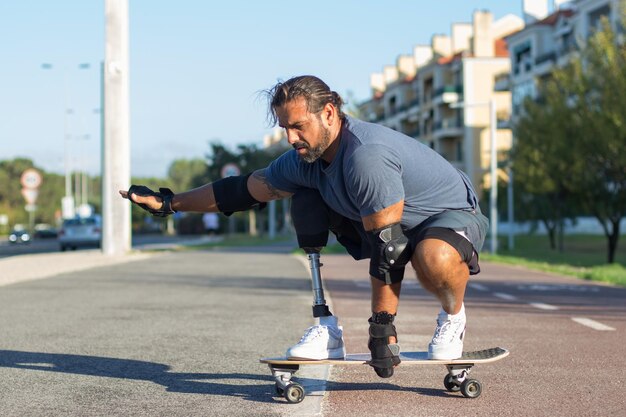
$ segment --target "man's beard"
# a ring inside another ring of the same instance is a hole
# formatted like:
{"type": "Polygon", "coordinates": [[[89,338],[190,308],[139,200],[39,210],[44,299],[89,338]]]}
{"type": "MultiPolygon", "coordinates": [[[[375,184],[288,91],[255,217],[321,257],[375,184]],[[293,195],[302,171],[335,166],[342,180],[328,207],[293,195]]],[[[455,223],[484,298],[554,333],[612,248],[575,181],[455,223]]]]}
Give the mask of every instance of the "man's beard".
{"type": "Polygon", "coordinates": [[[307,149],[307,154],[298,154],[301,160],[307,163],[312,163],[319,159],[330,145],[330,138],[331,134],[329,129],[322,128],[323,133],[322,134],[321,139],[317,146],[311,148],[310,145],[304,142],[299,142],[293,145],[295,149],[303,147],[307,149]]]}

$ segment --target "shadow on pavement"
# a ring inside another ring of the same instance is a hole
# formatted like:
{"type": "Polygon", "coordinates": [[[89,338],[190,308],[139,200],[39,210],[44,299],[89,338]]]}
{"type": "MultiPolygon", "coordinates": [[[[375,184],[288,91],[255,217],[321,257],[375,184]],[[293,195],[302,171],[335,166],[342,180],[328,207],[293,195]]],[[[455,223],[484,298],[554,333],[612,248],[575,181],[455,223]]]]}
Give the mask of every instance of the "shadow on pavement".
{"type": "MultiPolygon", "coordinates": [[[[29,352],[5,350],[0,350],[0,367],[64,373],[89,376],[148,381],[164,386],[168,392],[234,396],[257,402],[275,402],[274,380],[271,375],[261,375],[242,373],[181,373],[169,372],[170,367],[164,364],[135,360],[79,355],[29,352]],[[240,380],[267,381],[268,384],[243,384],[240,380]]],[[[349,383],[333,382],[307,378],[295,379],[307,386],[318,386],[326,384],[329,391],[361,391],[374,390],[414,392],[421,395],[441,397],[450,397],[449,393],[443,390],[404,387],[388,383],[349,383]]]]}
{"type": "Polygon", "coordinates": [[[135,360],[66,354],[58,354],[0,350],[0,367],[4,367],[30,370],[45,371],[101,377],[148,381],[164,386],[168,392],[235,396],[258,402],[272,402],[273,384],[269,385],[274,379],[270,376],[241,373],[181,373],[169,372],[170,367],[164,364],[135,360]],[[242,384],[240,380],[267,381],[268,384],[242,384]]]}

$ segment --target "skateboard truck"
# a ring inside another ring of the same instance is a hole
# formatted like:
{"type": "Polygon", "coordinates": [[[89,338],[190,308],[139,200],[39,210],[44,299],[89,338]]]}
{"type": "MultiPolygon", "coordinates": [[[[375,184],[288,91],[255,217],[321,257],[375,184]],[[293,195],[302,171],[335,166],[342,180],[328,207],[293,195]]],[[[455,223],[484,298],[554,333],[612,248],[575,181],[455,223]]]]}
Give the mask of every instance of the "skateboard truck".
{"type": "Polygon", "coordinates": [[[320,269],[323,265],[320,261],[320,257],[321,247],[303,247],[303,249],[307,255],[311,271],[312,285],[314,296],[314,304],[312,307],[314,318],[322,317],[333,316],[329,308],[326,304],[322,283],[320,269]]]}
{"type": "Polygon", "coordinates": [[[299,368],[299,365],[280,365],[268,364],[275,381],[275,393],[282,396],[290,403],[300,403],[305,397],[305,391],[302,385],[296,382],[291,381],[292,377],[299,368]]]}
{"type": "Polygon", "coordinates": [[[477,398],[481,393],[482,387],[479,381],[474,379],[469,379],[468,376],[474,364],[469,363],[467,364],[450,364],[446,365],[448,373],[444,378],[444,387],[450,392],[455,392],[460,391],[467,398],[477,398]]]}

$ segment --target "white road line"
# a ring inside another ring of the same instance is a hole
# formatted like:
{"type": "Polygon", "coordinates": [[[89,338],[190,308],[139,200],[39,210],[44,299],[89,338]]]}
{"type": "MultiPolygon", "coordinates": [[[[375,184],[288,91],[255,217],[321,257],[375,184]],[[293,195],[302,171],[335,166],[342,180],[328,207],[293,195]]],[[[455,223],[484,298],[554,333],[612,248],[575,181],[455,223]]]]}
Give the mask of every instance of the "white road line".
{"type": "Polygon", "coordinates": [[[485,286],[481,284],[473,283],[469,283],[468,286],[469,287],[476,290],[481,291],[488,291],[488,288],[485,286]]]}
{"type": "Polygon", "coordinates": [[[538,309],[544,310],[551,311],[559,310],[559,308],[555,306],[543,303],[532,302],[528,304],[538,309]]]}
{"type": "Polygon", "coordinates": [[[615,331],[615,328],[608,326],[604,324],[588,318],[580,317],[572,317],[573,321],[585,326],[589,327],[595,330],[602,331],[615,331]]]}
{"type": "Polygon", "coordinates": [[[503,299],[509,301],[513,301],[517,300],[517,297],[514,296],[509,294],[504,293],[494,292],[493,294],[495,297],[503,299]]]}

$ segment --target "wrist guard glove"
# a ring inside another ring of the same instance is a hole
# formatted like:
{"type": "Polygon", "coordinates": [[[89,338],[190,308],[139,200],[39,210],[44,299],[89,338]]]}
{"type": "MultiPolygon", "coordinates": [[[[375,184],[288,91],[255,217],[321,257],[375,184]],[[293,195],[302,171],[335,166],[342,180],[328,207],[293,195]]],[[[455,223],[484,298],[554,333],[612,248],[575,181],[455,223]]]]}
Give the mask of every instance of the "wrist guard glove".
{"type": "Polygon", "coordinates": [[[144,197],[151,196],[157,197],[161,199],[162,203],[161,207],[158,209],[153,209],[144,204],[137,203],[131,200],[135,204],[136,204],[156,217],[166,217],[176,212],[170,207],[174,193],[168,188],[159,188],[159,192],[155,192],[146,186],[138,185],[131,185],[128,191],[129,199],[131,194],[133,194],[144,197]]]}

